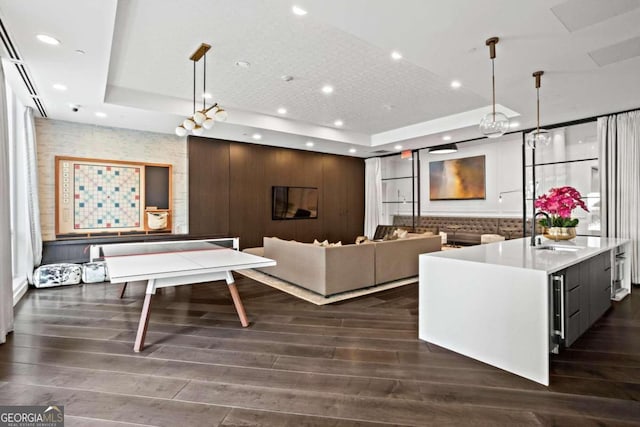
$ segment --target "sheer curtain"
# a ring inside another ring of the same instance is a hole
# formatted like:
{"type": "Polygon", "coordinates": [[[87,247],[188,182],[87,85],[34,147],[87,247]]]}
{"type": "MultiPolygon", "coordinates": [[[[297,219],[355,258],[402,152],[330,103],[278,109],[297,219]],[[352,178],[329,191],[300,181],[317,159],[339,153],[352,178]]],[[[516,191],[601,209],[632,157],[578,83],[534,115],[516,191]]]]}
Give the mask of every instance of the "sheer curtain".
{"type": "Polygon", "coordinates": [[[32,283],[33,268],[39,266],[42,258],[42,239],[40,221],[40,216],[38,190],[38,171],[37,152],[35,134],[35,124],[34,120],[33,109],[29,107],[25,107],[23,115],[24,131],[23,141],[24,157],[24,167],[23,171],[24,177],[24,197],[22,201],[26,206],[27,215],[24,219],[24,223],[28,236],[25,252],[24,270],[26,271],[29,282],[32,283]]]}
{"type": "Polygon", "coordinates": [[[377,226],[382,224],[382,183],[381,158],[371,158],[365,160],[365,207],[364,230],[366,236],[373,238],[377,226]]]}
{"type": "Polygon", "coordinates": [[[640,284],[640,181],[639,177],[640,165],[640,110],[597,118],[597,133],[600,144],[601,198],[601,223],[603,236],[632,239],[631,270],[631,281],[635,284],[640,284]]]}
{"type": "Polygon", "coordinates": [[[10,161],[11,222],[12,234],[13,274],[14,304],[26,291],[28,281],[32,282],[33,269],[40,264],[42,253],[42,241],[40,223],[38,188],[38,169],[36,149],[35,128],[33,109],[24,106],[11,90],[7,86],[8,114],[8,134],[10,161]]]}
{"type": "Polygon", "coordinates": [[[13,330],[13,299],[12,276],[11,234],[10,217],[10,204],[6,202],[10,199],[9,166],[9,146],[7,124],[7,111],[5,85],[4,72],[0,63],[0,200],[3,200],[0,204],[0,343],[6,342],[6,335],[13,330]]]}

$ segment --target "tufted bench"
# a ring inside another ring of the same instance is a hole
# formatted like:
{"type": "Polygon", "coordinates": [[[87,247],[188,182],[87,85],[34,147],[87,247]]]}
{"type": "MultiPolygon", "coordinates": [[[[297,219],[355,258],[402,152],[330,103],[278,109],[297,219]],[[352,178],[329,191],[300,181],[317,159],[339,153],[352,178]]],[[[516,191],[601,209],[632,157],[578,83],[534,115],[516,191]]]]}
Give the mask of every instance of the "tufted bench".
{"type": "MultiPolygon", "coordinates": [[[[450,226],[460,226],[455,232],[455,239],[456,243],[470,244],[480,244],[482,234],[492,234],[504,236],[507,239],[522,237],[522,217],[471,217],[449,216],[422,216],[416,218],[416,229],[421,228],[427,228],[447,232],[452,235],[453,231],[450,226]]],[[[401,226],[410,227],[413,223],[413,218],[409,215],[395,215],[393,221],[394,226],[401,226]]],[[[530,234],[530,222],[527,220],[527,234],[530,234]]]]}

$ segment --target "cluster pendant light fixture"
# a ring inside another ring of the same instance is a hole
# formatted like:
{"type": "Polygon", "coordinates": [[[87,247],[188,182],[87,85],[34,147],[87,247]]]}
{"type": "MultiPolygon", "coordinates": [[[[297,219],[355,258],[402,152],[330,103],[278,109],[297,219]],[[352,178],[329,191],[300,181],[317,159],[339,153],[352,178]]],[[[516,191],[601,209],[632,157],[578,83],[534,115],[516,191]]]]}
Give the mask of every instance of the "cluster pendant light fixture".
{"type": "Polygon", "coordinates": [[[189,131],[194,135],[199,136],[203,134],[205,129],[211,129],[214,125],[216,121],[225,121],[227,118],[227,112],[215,102],[207,108],[206,101],[208,96],[206,92],[206,54],[212,46],[202,43],[198,49],[191,55],[190,60],[193,61],[193,114],[176,127],[175,132],[178,136],[185,136],[189,131]],[[203,61],[202,109],[196,111],[196,64],[201,58],[203,61]]]}
{"type": "Polygon", "coordinates": [[[537,101],[537,124],[536,129],[527,134],[526,140],[528,145],[532,148],[538,148],[549,145],[551,139],[549,131],[544,129],[540,129],[540,102],[539,91],[541,84],[541,76],[545,73],[542,71],[537,71],[532,74],[535,80],[535,84],[537,101]]]}
{"type": "Polygon", "coordinates": [[[479,127],[482,134],[490,138],[494,138],[499,137],[506,133],[509,129],[509,120],[506,115],[500,112],[496,112],[495,89],[495,81],[494,62],[496,55],[496,51],[495,47],[499,40],[499,37],[493,37],[486,40],[485,44],[489,46],[491,63],[492,65],[492,112],[488,113],[481,121],[479,127]]]}

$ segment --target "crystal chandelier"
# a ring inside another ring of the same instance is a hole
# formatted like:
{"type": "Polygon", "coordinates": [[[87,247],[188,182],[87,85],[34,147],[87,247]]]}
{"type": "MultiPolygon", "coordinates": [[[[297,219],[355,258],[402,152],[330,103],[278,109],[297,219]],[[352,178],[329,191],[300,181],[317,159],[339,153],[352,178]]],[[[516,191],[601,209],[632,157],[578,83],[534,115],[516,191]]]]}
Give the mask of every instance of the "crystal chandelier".
{"type": "Polygon", "coordinates": [[[509,130],[509,120],[506,115],[500,112],[496,112],[495,89],[495,83],[494,62],[496,55],[495,47],[499,40],[499,37],[493,37],[486,40],[485,44],[489,46],[491,63],[492,65],[492,112],[488,113],[481,121],[479,127],[482,134],[490,138],[500,137],[509,130]]]}
{"type": "Polygon", "coordinates": [[[542,71],[535,71],[532,75],[535,79],[535,83],[537,99],[537,125],[536,129],[527,134],[526,139],[528,145],[532,148],[539,148],[543,146],[548,146],[551,140],[550,131],[540,128],[540,106],[539,89],[541,85],[541,76],[545,73],[542,71]]]}
{"type": "Polygon", "coordinates": [[[225,121],[227,118],[227,112],[215,102],[207,108],[206,102],[208,95],[206,92],[206,55],[211,46],[203,42],[198,49],[191,55],[190,60],[193,61],[193,114],[176,127],[175,132],[177,136],[185,136],[189,131],[194,135],[199,136],[203,134],[205,129],[211,129],[214,125],[216,121],[225,121]],[[203,58],[203,80],[202,109],[196,112],[196,63],[203,58]]]}

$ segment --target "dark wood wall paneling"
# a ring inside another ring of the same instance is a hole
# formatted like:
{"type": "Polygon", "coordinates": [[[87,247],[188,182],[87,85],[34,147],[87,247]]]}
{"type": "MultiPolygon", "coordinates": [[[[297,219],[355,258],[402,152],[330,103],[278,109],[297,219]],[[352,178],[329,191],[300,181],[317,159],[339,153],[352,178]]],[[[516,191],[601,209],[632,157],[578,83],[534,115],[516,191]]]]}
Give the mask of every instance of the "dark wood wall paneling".
{"type": "Polygon", "coordinates": [[[198,137],[189,137],[189,223],[190,235],[216,235],[239,236],[242,247],[262,246],[262,238],[267,235],[307,242],[316,239],[352,243],[357,236],[363,233],[364,223],[364,160],[359,158],[264,146],[198,137]],[[271,220],[272,186],[296,186],[315,187],[319,189],[318,219],[271,220]]]}
{"type": "Polygon", "coordinates": [[[206,138],[190,138],[188,146],[189,172],[189,231],[191,235],[228,236],[229,230],[229,192],[230,188],[229,184],[230,176],[229,141],[220,141],[215,144],[210,144],[206,138]]]}

